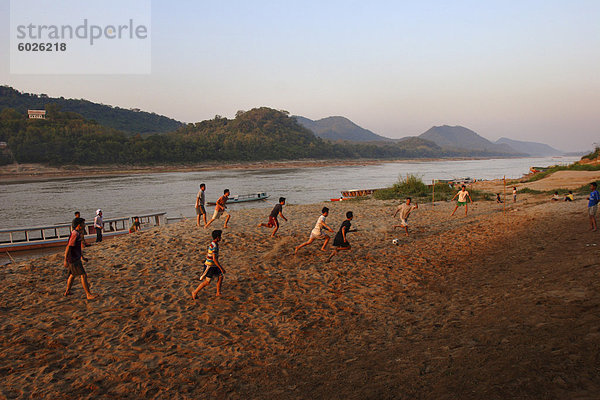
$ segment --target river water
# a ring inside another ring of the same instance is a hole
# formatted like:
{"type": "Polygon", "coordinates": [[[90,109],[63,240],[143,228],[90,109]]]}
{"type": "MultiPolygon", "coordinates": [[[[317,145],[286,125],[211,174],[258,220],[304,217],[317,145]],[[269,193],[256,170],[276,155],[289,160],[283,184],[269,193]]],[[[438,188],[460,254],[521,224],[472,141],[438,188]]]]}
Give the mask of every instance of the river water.
{"type": "MultiPolygon", "coordinates": [[[[165,211],[170,218],[195,216],[194,204],[199,185],[203,181],[207,186],[207,200],[214,200],[228,187],[233,195],[261,192],[266,192],[271,196],[269,200],[274,203],[279,196],[286,196],[288,204],[304,204],[317,202],[340,196],[340,190],[378,188],[390,186],[397,181],[399,176],[414,174],[421,177],[428,184],[433,179],[449,179],[467,177],[478,179],[517,178],[528,172],[530,166],[543,166],[572,163],[580,157],[541,158],[435,161],[420,162],[416,161],[386,162],[374,165],[354,166],[336,166],[243,170],[223,170],[173,173],[155,173],[108,177],[67,179],[22,183],[0,183],[0,229],[46,225],[68,222],[72,219],[74,210],[79,210],[84,218],[91,221],[97,208],[103,209],[105,219],[130,216],[165,211]]],[[[233,209],[248,207],[272,207],[268,202],[257,202],[229,206],[233,209]]]]}

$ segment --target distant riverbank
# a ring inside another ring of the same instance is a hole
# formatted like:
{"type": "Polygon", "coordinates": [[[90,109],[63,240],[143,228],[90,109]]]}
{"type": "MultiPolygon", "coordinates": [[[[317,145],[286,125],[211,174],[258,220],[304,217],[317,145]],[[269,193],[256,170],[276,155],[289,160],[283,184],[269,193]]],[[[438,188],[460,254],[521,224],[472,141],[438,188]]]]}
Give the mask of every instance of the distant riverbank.
{"type": "Polygon", "coordinates": [[[126,175],[156,173],[189,172],[230,169],[252,170],[260,169],[296,168],[313,167],[373,165],[397,162],[416,162],[416,163],[437,161],[482,160],[491,158],[421,158],[417,159],[346,159],[324,160],[295,160],[248,162],[219,162],[213,161],[190,165],[165,164],[161,165],[147,165],[143,166],[127,165],[88,166],[74,165],[55,167],[39,164],[16,164],[0,166],[0,183],[30,182],[63,179],[95,177],[122,176],[126,175]]]}

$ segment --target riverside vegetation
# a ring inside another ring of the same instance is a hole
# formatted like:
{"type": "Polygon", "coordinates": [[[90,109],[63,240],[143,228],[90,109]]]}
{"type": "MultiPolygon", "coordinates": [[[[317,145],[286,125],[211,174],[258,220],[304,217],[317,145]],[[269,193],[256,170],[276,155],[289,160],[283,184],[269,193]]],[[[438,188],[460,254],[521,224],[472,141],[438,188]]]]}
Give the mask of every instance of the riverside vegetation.
{"type": "Polygon", "coordinates": [[[205,161],[243,161],[309,159],[406,158],[454,156],[453,152],[447,152],[431,142],[416,138],[386,145],[370,144],[334,143],[318,138],[309,130],[303,127],[286,112],[264,107],[238,112],[234,120],[218,116],[213,119],[187,125],[167,134],[140,135],[128,136],[125,132],[107,127],[73,112],[61,112],[56,105],[46,106],[47,120],[31,120],[13,108],[5,108],[0,113],[0,141],[7,142],[11,153],[4,152],[1,161],[5,164],[15,161],[21,163],[46,163],[52,165],[66,165],[71,164],[88,165],[127,164],[148,165],[162,163],[199,163],[205,161]]]}

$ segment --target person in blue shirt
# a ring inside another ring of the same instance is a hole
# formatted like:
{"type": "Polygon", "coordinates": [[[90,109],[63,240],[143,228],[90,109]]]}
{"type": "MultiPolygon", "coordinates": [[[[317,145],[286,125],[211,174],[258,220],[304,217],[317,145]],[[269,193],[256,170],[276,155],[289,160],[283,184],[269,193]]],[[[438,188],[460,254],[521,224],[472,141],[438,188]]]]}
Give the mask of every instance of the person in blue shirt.
{"type": "Polygon", "coordinates": [[[597,183],[593,181],[590,185],[591,191],[590,195],[588,198],[589,201],[588,206],[588,214],[590,219],[591,229],[593,231],[597,231],[597,226],[596,215],[598,207],[598,203],[600,203],[600,194],[597,189],[597,183]]]}

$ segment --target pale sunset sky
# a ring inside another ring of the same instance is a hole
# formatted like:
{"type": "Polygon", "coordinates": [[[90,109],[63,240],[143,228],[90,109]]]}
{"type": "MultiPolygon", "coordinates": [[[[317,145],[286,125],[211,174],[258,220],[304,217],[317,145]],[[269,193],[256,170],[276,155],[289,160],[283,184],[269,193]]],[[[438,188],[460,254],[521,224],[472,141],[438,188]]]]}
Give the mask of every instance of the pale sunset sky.
{"type": "Polygon", "coordinates": [[[315,119],[339,114],[376,133],[393,138],[420,134],[435,125],[462,125],[493,141],[503,136],[514,139],[543,142],[565,151],[590,150],[594,143],[600,143],[600,0],[552,1],[294,1],[151,1],[151,73],[136,75],[23,75],[10,73],[9,38],[10,0],[0,0],[0,24],[3,38],[0,42],[0,83],[25,92],[84,99],[125,108],[138,108],[191,123],[219,115],[233,117],[238,110],[267,106],[315,119]]]}

